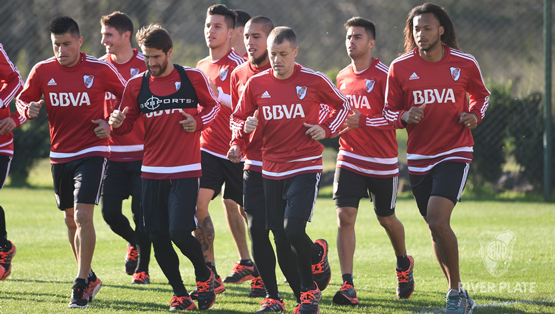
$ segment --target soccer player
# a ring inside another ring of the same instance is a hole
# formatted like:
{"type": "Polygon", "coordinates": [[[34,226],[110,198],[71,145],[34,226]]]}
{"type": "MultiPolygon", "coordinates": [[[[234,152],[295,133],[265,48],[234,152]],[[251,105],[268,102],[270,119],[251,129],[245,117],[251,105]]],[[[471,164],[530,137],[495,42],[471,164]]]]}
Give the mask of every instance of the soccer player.
{"type": "Polygon", "coordinates": [[[267,41],[270,61],[272,68],[251,77],[234,112],[232,124],[237,138],[244,138],[259,125],[262,138],[262,173],[266,207],[266,227],[273,232],[279,260],[286,254],[292,254],[296,261],[301,283],[301,302],[295,311],[306,314],[311,313],[318,313],[321,294],[319,286],[325,284],[315,282],[312,270],[312,261],[323,259],[322,266],[331,274],[327,257],[328,246],[326,240],[319,239],[315,245],[306,233],[306,223],[311,220],[317,195],[319,182],[322,170],[322,156],[323,146],[317,141],[326,138],[338,131],[350,109],[348,98],[343,95],[324,74],[303,67],[295,62],[298,51],[295,32],[289,27],[276,27],[270,34],[267,41]],[[328,118],[319,126],[318,121],[321,103],[327,104],[332,110],[328,118]]]}
{"type": "Polygon", "coordinates": [[[171,57],[173,50],[172,40],[169,33],[157,23],[140,29],[136,37],[145,59],[148,71],[129,80],[120,106],[123,110],[115,110],[110,117],[110,122],[116,134],[130,133],[140,114],[144,115],[145,134],[144,145],[144,158],[142,168],[142,205],[145,231],[149,232],[157,261],[173,289],[174,295],[171,301],[170,311],[183,310],[191,310],[196,308],[183,283],[179,269],[179,259],[172,245],[172,241],[194,265],[198,295],[198,306],[200,310],[210,308],[215,301],[214,284],[214,273],[205,265],[201,243],[190,233],[197,228],[196,208],[199,185],[199,178],[201,174],[199,133],[212,122],[218,113],[220,106],[204,74],[199,70],[172,64],[171,57]]]}
{"type": "Polygon", "coordinates": [[[395,206],[399,172],[397,164],[397,145],[395,129],[389,126],[382,114],[387,78],[388,67],[378,59],[372,57],[372,50],[375,45],[375,23],[361,17],[353,17],[344,24],[347,32],[345,41],[347,52],[353,62],[337,74],[337,84],[342,92],[348,96],[353,113],[347,117],[343,127],[334,181],[334,197],[338,218],[338,228],[337,245],[342,274],[342,287],[334,296],[333,300],[335,304],[354,305],[359,303],[353,281],[353,260],[356,242],[355,233],[355,225],[360,199],[371,196],[377,218],[389,237],[397,258],[396,272],[398,277],[397,298],[409,298],[414,289],[413,270],[414,260],[406,254],[404,227],[395,215],[395,206]]]}
{"type": "Polygon", "coordinates": [[[384,114],[390,125],[396,128],[407,128],[408,135],[407,158],[412,190],[418,207],[430,231],[433,246],[436,257],[449,285],[447,296],[446,314],[470,313],[475,309],[476,305],[462,288],[460,281],[457,238],[450,226],[450,218],[455,205],[459,201],[466,182],[471,161],[474,142],[471,131],[483,120],[488,104],[489,92],[484,83],[478,63],[473,56],[460,51],[456,39],[453,23],[444,9],[437,5],[428,3],[412,9],[406,22],[405,33],[405,53],[393,61],[389,71],[384,114]]]}
{"type": "Polygon", "coordinates": [[[247,61],[249,57],[246,46],[244,42],[244,31],[246,23],[252,18],[246,11],[238,9],[233,10],[236,14],[236,19],[235,28],[231,40],[231,46],[234,51],[241,56],[247,61]]]}
{"type": "MultiPolygon", "coordinates": [[[[3,187],[8,175],[11,162],[13,155],[13,137],[12,130],[24,123],[26,119],[20,115],[17,111],[10,115],[10,111],[9,107],[12,100],[22,89],[24,83],[17,68],[13,64],[8,57],[2,45],[0,43],[0,83],[2,87],[0,90],[0,183],[0,191],[3,187]]],[[[7,239],[5,215],[2,206],[0,206],[0,280],[4,280],[11,274],[11,262],[16,252],[16,248],[14,244],[7,239]]]]}
{"type": "MultiPolygon", "coordinates": [[[[150,259],[151,247],[149,234],[140,230],[141,220],[141,171],[144,143],[144,124],[141,116],[132,133],[122,136],[114,135],[109,139],[110,155],[103,183],[100,202],[103,218],[113,231],[128,242],[128,250],[125,262],[125,270],[128,275],[133,275],[133,284],[148,284],[150,280],[148,268],[150,259]],[[130,225],[129,221],[122,213],[122,201],[132,195],[131,207],[135,226],[135,231],[130,225]]],[[[125,81],[146,70],[144,55],[131,47],[131,38],[133,31],[133,24],[129,16],[124,13],[117,11],[109,15],[103,16],[100,21],[102,38],[101,43],[106,46],[107,54],[99,59],[113,64],[125,81]]],[[[107,92],[106,97],[107,109],[110,114],[116,108],[115,97],[107,92]]]]}
{"type": "Polygon", "coordinates": [[[83,42],[77,23],[70,17],[62,16],[54,19],[50,25],[51,38],[55,57],[50,58],[35,65],[29,75],[24,89],[18,98],[18,112],[30,120],[37,117],[42,106],[46,105],[50,129],[51,141],[50,157],[57,205],[64,213],[70,244],[78,265],[78,273],[75,281],[69,307],[87,307],[101,287],[101,282],[90,268],[95,246],[96,238],[93,222],[94,205],[98,203],[101,185],[109,152],[108,141],[111,131],[105,116],[104,104],[105,92],[110,92],[120,99],[126,83],[113,66],[81,52],[80,48],[83,42]]]}
{"type": "MultiPolygon", "coordinates": [[[[220,192],[224,183],[223,203],[228,224],[240,257],[240,261],[236,263],[230,276],[226,277],[224,282],[237,284],[252,279],[253,263],[250,256],[246,239],[245,220],[242,207],[243,203],[242,184],[242,163],[234,164],[226,158],[231,139],[230,118],[231,113],[230,82],[231,73],[239,65],[244,63],[244,59],[230,48],[230,40],[234,32],[236,14],[224,5],[219,4],[208,7],[204,31],[210,55],[197,63],[197,68],[203,71],[209,79],[216,94],[222,105],[220,111],[213,124],[203,131],[201,137],[201,155],[203,174],[201,178],[197,212],[199,227],[195,232],[195,236],[201,241],[206,261],[216,276],[216,294],[225,291],[224,285],[216,270],[214,259],[214,244],[215,231],[208,210],[209,204],[220,192]]],[[[195,297],[196,290],[191,293],[195,297]]]]}

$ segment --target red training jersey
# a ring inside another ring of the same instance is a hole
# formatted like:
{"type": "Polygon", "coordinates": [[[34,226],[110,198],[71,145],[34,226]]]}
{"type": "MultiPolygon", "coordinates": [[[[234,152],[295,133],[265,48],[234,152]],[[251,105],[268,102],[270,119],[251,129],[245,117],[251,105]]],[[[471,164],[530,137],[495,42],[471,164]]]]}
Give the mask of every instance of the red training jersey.
{"type": "Polygon", "coordinates": [[[74,66],[70,67],[63,66],[53,57],[39,63],[34,66],[30,73],[25,86],[18,98],[17,106],[20,113],[28,119],[28,107],[31,102],[38,102],[43,95],[49,121],[51,144],[50,159],[53,164],[64,163],[91,156],[109,157],[108,141],[97,137],[94,130],[98,125],[90,121],[105,118],[104,100],[106,91],[113,93],[117,98],[121,98],[126,82],[113,65],[100,60],[81,52],[78,63],[74,66]]]}
{"type": "MultiPolygon", "coordinates": [[[[17,68],[13,64],[3,48],[2,44],[0,44],[0,87],[1,85],[0,94],[0,122],[10,116],[15,122],[17,128],[27,120],[20,115],[17,111],[10,115],[10,109],[9,107],[12,100],[22,90],[24,83],[17,68]]],[[[14,148],[13,143],[13,135],[11,131],[8,134],[0,135],[0,155],[4,155],[12,157],[14,148]]]]}
{"type": "Polygon", "coordinates": [[[398,164],[398,150],[395,129],[388,124],[382,113],[384,104],[388,67],[375,57],[369,68],[359,72],[355,72],[352,64],[348,66],[338,73],[336,82],[340,90],[349,98],[351,107],[360,110],[359,128],[348,131],[340,136],[340,146],[336,166],[365,176],[386,178],[399,175],[398,164]]]}
{"type": "MultiPolygon", "coordinates": [[[[210,86],[207,78],[201,71],[187,67],[183,67],[196,93],[199,104],[197,108],[180,109],[180,108],[155,111],[144,116],[145,135],[144,150],[144,157],[142,167],[142,178],[160,180],[188,178],[201,176],[200,137],[200,132],[210,125],[217,115],[220,109],[220,105],[210,86]],[[192,114],[197,123],[197,132],[190,133],[185,131],[179,122],[185,120],[182,111],[192,114]]],[[[116,134],[125,134],[131,131],[142,112],[137,101],[141,88],[143,75],[130,78],[119,108],[130,108],[121,127],[113,129],[116,134]]],[[[175,93],[181,86],[181,77],[175,68],[167,77],[156,77],[150,76],[149,81],[150,92],[158,96],[167,96],[175,93]]]]}
{"type": "MultiPolygon", "coordinates": [[[[232,137],[229,123],[232,109],[222,104],[221,109],[214,122],[206,129],[202,131],[201,138],[201,149],[213,155],[227,160],[227,155],[232,137]]],[[[209,56],[198,62],[196,68],[200,69],[216,86],[220,93],[230,95],[230,80],[231,74],[235,68],[246,61],[231,48],[225,56],[218,60],[212,61],[209,56]]],[[[220,100],[223,95],[219,95],[220,100]]]]}
{"type": "Polygon", "coordinates": [[[274,77],[273,68],[250,77],[233,115],[232,126],[237,137],[244,138],[249,136],[243,130],[244,123],[248,116],[252,116],[255,110],[259,110],[258,120],[261,133],[263,139],[262,152],[263,165],[262,170],[263,177],[276,180],[284,179],[305,173],[315,173],[322,172],[322,156],[323,146],[305,133],[308,129],[303,123],[317,125],[322,104],[326,104],[330,107],[331,112],[328,117],[321,125],[326,133],[326,138],[337,131],[345,119],[350,109],[348,98],[339,91],[328,77],[321,73],[295,64],[294,72],[288,79],[280,80],[274,77]]]}
{"type": "MultiPolygon", "coordinates": [[[[133,131],[128,134],[121,136],[113,134],[111,139],[108,139],[110,150],[110,161],[123,162],[143,160],[144,138],[145,131],[142,117],[139,117],[139,121],[135,125],[133,131]]],[[[111,54],[107,54],[99,59],[114,65],[123,78],[127,81],[132,77],[141,73],[147,70],[143,54],[133,48],[133,57],[125,63],[117,63],[112,60],[111,54]]],[[[106,106],[107,110],[106,115],[107,117],[118,105],[115,97],[111,92],[106,92],[106,106]]]]}
{"type": "MultiPolygon", "coordinates": [[[[245,160],[244,169],[262,172],[262,154],[261,150],[262,146],[262,139],[261,132],[255,129],[248,138],[239,139],[235,138],[232,140],[232,144],[236,144],[241,147],[245,160]]],[[[250,77],[263,71],[268,70],[271,66],[269,62],[264,67],[256,67],[247,62],[246,62],[234,69],[231,75],[231,100],[234,111],[236,109],[240,96],[244,90],[247,82],[250,77]]]]}
{"type": "Polygon", "coordinates": [[[393,61],[389,70],[384,114],[390,125],[396,128],[407,128],[408,135],[407,154],[409,174],[423,175],[429,173],[435,165],[443,161],[449,161],[471,163],[474,142],[471,131],[463,125],[459,124],[460,114],[464,112],[476,114],[479,124],[484,117],[487,108],[490,93],[484,83],[478,63],[472,55],[445,46],[445,54],[439,62],[428,62],[421,58],[417,48],[410,52],[404,54],[393,61]],[[413,106],[421,106],[425,104],[424,116],[418,124],[409,124],[407,127],[401,119],[402,114],[413,106]]]}

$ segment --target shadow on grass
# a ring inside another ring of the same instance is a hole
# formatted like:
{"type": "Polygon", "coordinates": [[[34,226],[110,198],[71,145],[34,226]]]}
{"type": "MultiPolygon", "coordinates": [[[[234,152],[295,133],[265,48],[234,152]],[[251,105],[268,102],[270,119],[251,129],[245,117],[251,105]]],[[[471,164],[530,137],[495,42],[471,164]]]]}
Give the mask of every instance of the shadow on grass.
{"type": "Polygon", "coordinates": [[[44,283],[59,284],[63,284],[72,285],[73,283],[73,281],[65,281],[47,280],[29,279],[10,279],[9,281],[15,282],[34,283],[44,283]]]}

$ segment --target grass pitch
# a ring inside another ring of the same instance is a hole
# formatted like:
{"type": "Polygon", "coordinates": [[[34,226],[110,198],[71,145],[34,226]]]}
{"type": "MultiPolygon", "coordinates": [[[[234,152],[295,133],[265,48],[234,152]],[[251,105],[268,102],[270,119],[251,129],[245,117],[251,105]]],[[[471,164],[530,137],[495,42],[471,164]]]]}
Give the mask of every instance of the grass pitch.
{"type": "MultiPolygon", "coordinates": [[[[458,236],[460,252],[461,275],[471,296],[480,306],[475,313],[555,313],[553,263],[555,204],[462,201],[455,209],[452,219],[452,226],[458,236]],[[489,273],[482,260],[479,235],[485,231],[511,231],[516,237],[510,260],[500,261],[510,263],[505,274],[497,278],[489,273]]],[[[398,200],[396,213],[405,226],[408,253],[415,257],[416,291],[409,300],[397,300],[395,296],[396,279],[394,271],[395,257],[387,236],[377,221],[369,201],[363,200],[357,219],[357,247],[355,258],[355,283],[361,303],[357,308],[333,306],[332,297],[342,284],[336,248],[336,216],[333,200],[322,196],[317,202],[313,222],[309,224],[308,232],[312,239],[326,238],[330,245],[330,262],[332,269],[331,285],[322,293],[321,313],[442,313],[447,285],[433,254],[427,229],[412,199],[398,200]]],[[[9,238],[17,247],[12,273],[7,280],[0,282],[0,313],[60,313],[81,310],[68,308],[71,287],[77,269],[67,241],[67,235],[62,213],[56,209],[52,188],[18,189],[8,187],[0,192],[0,203],[5,208],[9,238]]],[[[97,244],[92,267],[105,284],[95,300],[86,311],[90,313],[156,313],[168,311],[172,291],[153,256],[150,268],[152,284],[145,286],[130,285],[132,278],[124,273],[123,267],[126,243],[112,232],[104,222],[98,207],[95,214],[97,244]]],[[[210,209],[216,230],[216,261],[219,273],[225,277],[238,257],[226,224],[221,203],[214,200],[210,209]]],[[[251,313],[258,309],[260,300],[247,298],[250,284],[244,283],[240,285],[227,285],[227,291],[219,295],[215,304],[209,311],[213,313],[251,313]]],[[[194,287],[194,276],[191,263],[180,255],[182,275],[186,286],[191,291],[194,287]]],[[[279,286],[289,312],[294,309],[295,300],[287,284],[282,284],[284,277],[277,269],[279,286]]],[[[125,213],[130,215],[129,202],[125,203],[125,213]]]]}

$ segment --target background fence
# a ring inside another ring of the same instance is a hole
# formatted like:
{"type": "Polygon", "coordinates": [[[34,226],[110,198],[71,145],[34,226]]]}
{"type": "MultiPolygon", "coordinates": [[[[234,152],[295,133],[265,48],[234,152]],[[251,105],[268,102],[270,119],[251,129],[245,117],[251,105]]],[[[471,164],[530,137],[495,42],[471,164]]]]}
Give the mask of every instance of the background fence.
{"type": "MultiPolygon", "coordinates": [[[[296,31],[300,50],[297,61],[308,67],[324,72],[334,79],[336,73],[350,62],[345,50],[343,23],[352,16],[361,16],[373,20],[377,26],[376,47],[372,54],[388,64],[403,51],[403,31],[408,11],[422,1],[404,0],[384,0],[364,1],[342,0],[270,0],[260,1],[238,0],[216,1],[152,0],[78,0],[25,0],[15,1],[5,0],[0,4],[0,41],[25,80],[33,64],[53,56],[48,25],[53,18],[60,15],[70,15],[78,22],[84,41],[82,51],[98,57],[104,55],[104,48],[100,43],[100,16],[119,10],[127,13],[133,20],[136,28],[152,23],[161,23],[172,35],[174,42],[172,61],[193,67],[208,54],[203,35],[203,27],[206,9],[216,2],[223,2],[232,8],[247,10],[251,15],[265,15],[272,19],[275,25],[288,25],[296,31]]],[[[439,0],[435,2],[446,8],[454,22],[460,47],[476,57],[492,94],[490,105],[484,121],[474,133],[476,142],[474,163],[471,172],[470,188],[489,186],[499,190],[513,188],[516,180],[517,188],[541,191],[543,167],[541,96],[543,89],[542,24],[543,2],[538,0],[525,1],[509,0],[439,0]]],[[[46,114],[40,118],[29,122],[14,132],[16,149],[12,169],[12,184],[23,184],[35,157],[47,157],[49,141],[46,114]]],[[[400,153],[400,159],[403,163],[406,157],[400,153]]]]}

